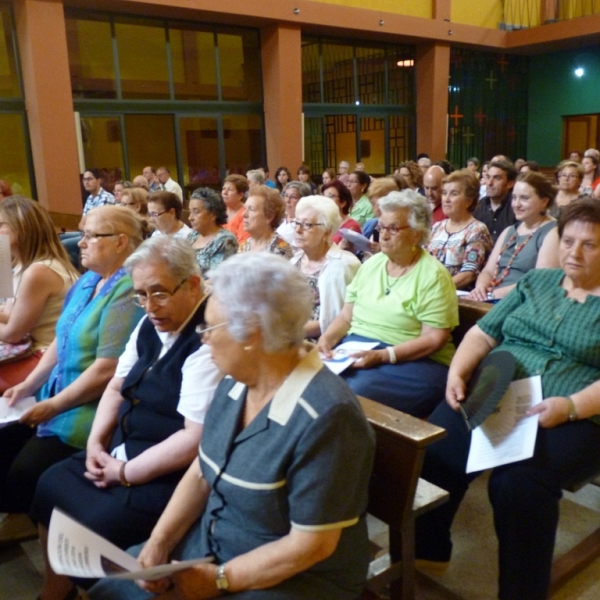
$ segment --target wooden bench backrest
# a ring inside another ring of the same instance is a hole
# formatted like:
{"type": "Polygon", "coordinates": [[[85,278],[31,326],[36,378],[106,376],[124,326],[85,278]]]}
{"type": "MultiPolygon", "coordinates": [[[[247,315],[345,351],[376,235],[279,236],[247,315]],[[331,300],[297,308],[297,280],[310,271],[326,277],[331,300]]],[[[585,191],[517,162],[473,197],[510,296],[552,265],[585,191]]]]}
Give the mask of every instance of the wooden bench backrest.
{"type": "Polygon", "coordinates": [[[468,300],[460,297],[458,301],[459,309],[459,326],[454,329],[452,333],[454,344],[458,346],[469,329],[482,317],[493,308],[493,304],[468,300]]]}
{"type": "Polygon", "coordinates": [[[369,513],[388,524],[391,528],[399,530],[412,518],[413,501],[422,463],[425,447],[446,435],[446,430],[366,398],[358,397],[369,422],[375,431],[377,443],[374,466],[369,489],[369,513]]]}

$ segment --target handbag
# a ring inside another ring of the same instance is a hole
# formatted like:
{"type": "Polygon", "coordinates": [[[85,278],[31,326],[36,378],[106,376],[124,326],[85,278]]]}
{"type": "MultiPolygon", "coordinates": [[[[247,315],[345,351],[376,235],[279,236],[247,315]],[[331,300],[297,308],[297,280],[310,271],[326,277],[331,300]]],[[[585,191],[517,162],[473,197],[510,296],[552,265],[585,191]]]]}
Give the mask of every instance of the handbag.
{"type": "Polygon", "coordinates": [[[4,342],[0,342],[0,365],[2,365],[17,361],[33,355],[32,338],[28,335],[19,342],[15,344],[4,342]]]}

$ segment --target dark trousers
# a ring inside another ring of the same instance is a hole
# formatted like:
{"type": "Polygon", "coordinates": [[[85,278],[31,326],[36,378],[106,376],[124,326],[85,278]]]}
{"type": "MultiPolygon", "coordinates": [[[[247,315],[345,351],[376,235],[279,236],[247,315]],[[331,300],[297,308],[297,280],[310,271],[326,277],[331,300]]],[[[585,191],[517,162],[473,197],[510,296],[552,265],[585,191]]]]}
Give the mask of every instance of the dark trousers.
{"type": "MultiPolygon", "coordinates": [[[[586,419],[549,429],[539,428],[533,458],[495,468],[490,476],[488,491],[494,514],[495,531],[499,542],[499,599],[504,600],[542,600],[547,599],[562,489],[570,484],[587,479],[600,470],[600,427],[586,419]]],[[[447,490],[450,494],[449,502],[419,518],[416,525],[416,555],[420,558],[442,561],[449,561],[452,548],[450,529],[454,517],[471,481],[481,473],[465,474],[470,437],[462,416],[451,409],[444,400],[433,412],[429,421],[446,429],[448,436],[427,449],[422,472],[423,478],[447,490]]]]}
{"type": "Polygon", "coordinates": [[[82,236],[81,232],[68,232],[59,235],[61,242],[65,248],[71,262],[76,269],[80,269],[80,250],[78,244],[82,236]]]}
{"type": "MultiPolygon", "coordinates": [[[[353,392],[419,418],[426,418],[432,412],[439,402],[439,398],[443,396],[446,386],[448,367],[428,358],[392,364],[387,363],[368,369],[346,369],[341,375],[353,392]]],[[[352,341],[369,342],[378,341],[358,335],[352,334],[345,337],[342,342],[352,341]]],[[[375,349],[382,349],[389,346],[384,343],[380,343],[375,349]]]]}
{"type": "Polygon", "coordinates": [[[29,511],[39,477],[49,467],[78,451],[78,449],[65,444],[56,436],[38,438],[35,429],[16,423],[0,429],[0,512],[24,513],[29,511]]]}

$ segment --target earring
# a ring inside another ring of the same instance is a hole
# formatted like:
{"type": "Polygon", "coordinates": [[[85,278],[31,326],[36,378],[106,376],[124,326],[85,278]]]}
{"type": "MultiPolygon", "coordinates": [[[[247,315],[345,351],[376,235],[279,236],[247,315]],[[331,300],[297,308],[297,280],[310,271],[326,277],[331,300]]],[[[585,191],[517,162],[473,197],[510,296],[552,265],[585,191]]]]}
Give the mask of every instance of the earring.
{"type": "Polygon", "coordinates": [[[253,347],[249,345],[247,346],[246,346],[243,348],[245,352],[246,351],[250,351],[252,348],[253,347]]]}
{"type": "Polygon", "coordinates": [[[413,244],[411,248],[411,251],[414,252],[416,251],[416,246],[413,244]]]}

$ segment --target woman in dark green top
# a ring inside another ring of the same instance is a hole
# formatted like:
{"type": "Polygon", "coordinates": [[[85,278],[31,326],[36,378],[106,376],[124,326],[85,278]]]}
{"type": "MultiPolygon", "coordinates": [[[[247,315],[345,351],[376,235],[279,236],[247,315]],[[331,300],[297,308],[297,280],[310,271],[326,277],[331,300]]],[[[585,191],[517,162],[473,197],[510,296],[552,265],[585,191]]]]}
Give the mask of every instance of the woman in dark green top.
{"type": "Polygon", "coordinates": [[[560,269],[537,269],[525,275],[510,294],[471,329],[458,349],[449,370],[446,398],[431,415],[430,421],[447,429],[448,437],[428,449],[423,470],[423,477],[450,492],[450,501],[417,521],[417,554],[439,573],[451,555],[450,525],[471,480],[479,474],[465,474],[470,437],[462,417],[457,411],[472,373],[483,358],[494,349],[511,351],[517,362],[514,380],[541,374],[544,400],[529,412],[539,415],[539,427],[533,458],[495,468],[490,478],[489,493],[499,545],[499,599],[541,600],[547,598],[561,491],[568,484],[583,480],[600,471],[600,291],[600,202],[588,197],[574,202],[563,211],[558,225],[560,269]]]}

